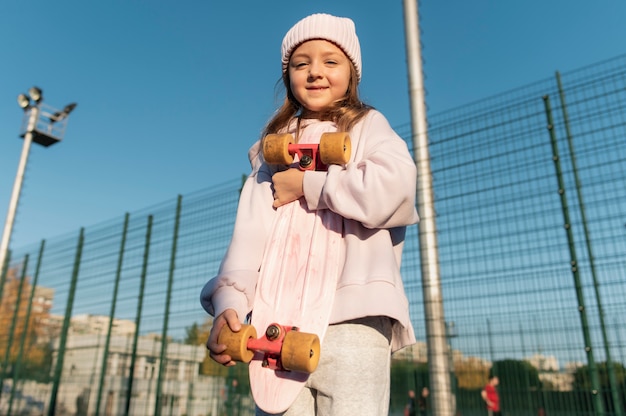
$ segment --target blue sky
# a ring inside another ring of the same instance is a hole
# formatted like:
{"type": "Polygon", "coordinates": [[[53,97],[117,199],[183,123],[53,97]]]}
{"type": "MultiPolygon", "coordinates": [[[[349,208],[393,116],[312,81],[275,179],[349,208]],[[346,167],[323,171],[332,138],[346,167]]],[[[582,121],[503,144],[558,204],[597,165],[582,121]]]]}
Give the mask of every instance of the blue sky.
{"type": "MultiPolygon", "coordinates": [[[[265,2],[143,0],[75,1],[7,1],[0,2],[0,213],[4,224],[23,141],[18,137],[22,116],[15,97],[35,85],[43,89],[45,103],[58,108],[77,101],[63,141],[49,148],[32,146],[11,245],[16,248],[97,224],[176,197],[239,177],[248,171],[246,152],[281,99],[275,86],[280,77],[280,44],[285,32],[300,18],[318,11],[354,18],[361,43],[363,58],[362,98],[383,112],[394,127],[409,122],[409,103],[405,57],[402,1],[373,1],[361,0],[300,2],[280,0],[265,2]]],[[[421,1],[420,8],[427,106],[434,114],[549,77],[626,53],[626,2],[618,0],[564,0],[421,1]]]]}

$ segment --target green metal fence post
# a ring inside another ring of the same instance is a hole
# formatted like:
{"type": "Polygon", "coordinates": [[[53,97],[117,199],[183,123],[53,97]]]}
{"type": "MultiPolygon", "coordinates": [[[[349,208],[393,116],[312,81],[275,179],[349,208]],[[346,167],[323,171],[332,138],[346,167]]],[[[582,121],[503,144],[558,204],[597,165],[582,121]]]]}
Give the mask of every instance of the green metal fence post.
{"type": "MultiPolygon", "coordinates": [[[[620,358],[622,365],[622,366],[626,365],[626,358],[624,355],[623,347],[624,349],[624,344],[621,338],[620,333],[619,325],[617,320],[615,320],[614,323],[617,345],[620,346],[619,351],[620,358]]],[[[621,393],[625,398],[626,396],[626,383],[621,383],[621,393]]]]}
{"type": "MultiPolygon", "coordinates": [[[[452,340],[458,336],[455,325],[454,320],[445,322],[446,333],[446,337],[448,341],[449,357],[450,383],[452,406],[453,414],[456,414],[458,404],[457,389],[457,378],[454,365],[454,356],[452,340]]],[[[419,394],[419,390],[416,385],[415,391],[419,394]]]]}
{"type": "MultiPolygon", "coordinates": [[[[10,263],[11,251],[7,249],[6,255],[3,267],[0,271],[0,305],[2,302],[3,292],[10,263]]],[[[4,370],[4,366],[0,367],[0,397],[1,397],[4,385],[4,375],[3,377],[4,370]]]]}
{"type": "Polygon", "coordinates": [[[116,274],[111,305],[107,334],[104,349],[97,394],[96,407],[94,411],[95,416],[99,416],[102,395],[108,359],[111,336],[116,309],[117,298],[123,262],[127,234],[129,219],[129,213],[126,213],[124,219],[120,248],[117,265],[116,274]]]}
{"type": "Polygon", "coordinates": [[[492,369],[493,371],[494,358],[494,354],[493,343],[491,325],[490,319],[487,319],[487,324],[488,338],[489,350],[490,360],[492,364],[492,369]]]}
{"type": "MultiPolygon", "coordinates": [[[[540,378],[540,388],[539,403],[546,413],[549,413],[552,405],[551,404],[550,397],[545,393],[543,382],[540,378]]],[[[532,340],[531,338],[531,344],[536,342],[536,354],[541,356],[542,350],[540,344],[539,335],[539,331],[536,325],[537,323],[536,321],[532,321],[532,327],[530,333],[535,335],[536,339],[532,340]]],[[[540,369],[538,369],[538,376],[542,375],[540,369]]],[[[533,348],[531,346],[531,351],[533,348]]]]}
{"type": "MultiPolygon", "coordinates": [[[[527,393],[527,403],[529,407],[529,410],[532,410],[533,401],[532,398],[532,394],[530,386],[530,381],[529,372],[525,371],[524,375],[525,375],[524,385],[527,393]]],[[[520,343],[522,351],[522,359],[524,363],[528,363],[530,365],[529,361],[525,359],[526,353],[524,338],[524,334],[522,325],[520,322],[519,326],[520,338],[520,343]]]]}
{"type": "Polygon", "coordinates": [[[578,174],[578,170],[566,103],[560,74],[557,70],[556,75],[560,99],[571,162],[574,176],[579,207],[584,234],[586,247],[588,256],[599,317],[600,326],[606,358],[606,364],[608,375],[610,390],[616,416],[623,416],[622,406],[619,394],[619,389],[611,357],[611,351],[610,342],[607,335],[604,310],[599,287],[599,283],[596,272],[595,259],[593,252],[586,214],[585,205],[583,199],[581,182],[578,174]]]}
{"type": "Polygon", "coordinates": [[[38,281],[41,263],[45,245],[45,240],[42,240],[40,248],[35,273],[33,277],[33,281],[31,283],[31,289],[26,314],[24,320],[24,326],[20,341],[20,345],[17,358],[15,363],[12,388],[11,390],[7,414],[12,415],[12,405],[17,389],[17,385],[20,381],[22,359],[26,344],[27,335],[29,330],[29,325],[33,302],[38,281]]]}
{"type": "MultiPolygon", "coordinates": [[[[9,267],[11,255],[11,251],[7,249],[7,253],[5,259],[4,264],[0,272],[0,304],[2,303],[3,293],[4,288],[9,267]]],[[[0,397],[1,397],[4,385],[4,379],[3,375],[4,369],[3,365],[0,369],[0,397]]]]}
{"type": "Polygon", "coordinates": [[[591,394],[592,394],[594,409],[597,415],[602,415],[605,413],[603,399],[601,394],[599,374],[595,362],[585,305],[584,296],[578,265],[576,253],[574,237],[569,216],[569,212],[565,190],[565,185],[560,160],[550,101],[549,95],[545,95],[543,98],[547,121],[547,127],[550,137],[552,149],[552,155],[555,166],[563,215],[564,219],[564,227],[566,231],[569,249],[572,275],[573,275],[578,304],[578,308],[582,329],[592,388],[591,394]]]}
{"type": "Polygon", "coordinates": [[[182,196],[179,194],[177,201],[174,229],[170,261],[169,273],[164,315],[164,318],[161,341],[161,349],[157,385],[154,415],[160,416],[162,405],[161,401],[162,391],[162,384],[165,378],[167,357],[167,339],[169,319],[169,314],[171,299],[175,266],[180,219],[182,203],[182,196]]]}
{"type": "MultiPolygon", "coordinates": [[[[7,369],[9,368],[10,356],[13,340],[15,330],[21,302],[21,296],[26,278],[26,273],[28,265],[29,255],[27,254],[24,259],[22,267],[21,278],[16,298],[15,307],[8,335],[8,339],[6,347],[5,356],[2,365],[2,370],[0,373],[0,386],[3,386],[7,373],[7,369]]],[[[15,384],[15,380],[13,378],[13,385],[15,384]]]]}
{"type": "Polygon", "coordinates": [[[0,274],[0,301],[2,300],[3,292],[7,274],[8,274],[8,271],[10,263],[11,251],[7,249],[7,254],[5,258],[5,261],[0,274]]]}
{"type": "Polygon", "coordinates": [[[84,242],[84,228],[81,228],[78,241],[68,297],[63,324],[60,336],[59,346],[57,352],[56,364],[53,377],[53,383],[47,412],[48,416],[54,416],[56,411],[56,405],[58,392],[62,374],[67,339],[73,307],[74,299],[78,278],[84,242]]]}
{"type": "Polygon", "coordinates": [[[130,367],[129,370],[129,378],[125,401],[124,415],[128,416],[129,414],[133,388],[134,374],[138,345],[138,341],[142,312],[146,278],[150,247],[153,216],[149,214],[148,219],[145,240],[143,261],[140,282],[140,288],[138,296],[138,301],[135,322],[135,333],[134,333],[130,367]]]}

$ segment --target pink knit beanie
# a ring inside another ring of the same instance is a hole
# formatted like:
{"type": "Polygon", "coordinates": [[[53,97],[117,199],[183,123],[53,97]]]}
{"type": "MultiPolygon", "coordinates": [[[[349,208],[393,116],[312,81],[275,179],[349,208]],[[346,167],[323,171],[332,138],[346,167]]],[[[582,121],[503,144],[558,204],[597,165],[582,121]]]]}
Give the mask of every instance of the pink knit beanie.
{"type": "Polygon", "coordinates": [[[351,60],[355,67],[357,75],[357,80],[361,81],[361,54],[359,41],[356,32],[354,22],[348,18],[338,17],[327,14],[314,14],[304,18],[297,23],[288,31],[283,40],[281,49],[282,57],[282,68],[283,74],[286,72],[290,57],[293,51],[301,44],[308,40],[319,39],[327,40],[335,44],[343,50],[347,57],[351,60]]]}

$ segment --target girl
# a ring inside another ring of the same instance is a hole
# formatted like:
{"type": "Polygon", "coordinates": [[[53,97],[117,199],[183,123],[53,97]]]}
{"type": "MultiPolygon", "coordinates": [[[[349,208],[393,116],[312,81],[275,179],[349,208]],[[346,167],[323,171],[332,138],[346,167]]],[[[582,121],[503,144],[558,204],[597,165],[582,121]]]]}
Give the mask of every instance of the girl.
{"type": "MultiPolygon", "coordinates": [[[[357,88],[362,74],[360,47],[353,20],[324,14],[314,14],[303,19],[289,30],[282,42],[282,77],[286,90],[284,103],[268,123],[262,135],[290,132],[298,143],[316,142],[324,132],[348,131],[352,142],[352,154],[346,166],[331,165],[326,172],[274,167],[264,162],[260,140],[248,151],[252,170],[242,190],[232,239],[217,276],[206,284],[201,293],[202,306],[215,318],[207,344],[211,357],[218,363],[229,366],[235,363],[224,353],[226,346],[217,343],[218,332],[225,324],[237,333],[253,307],[256,283],[264,256],[265,246],[277,207],[298,202],[314,215],[319,209],[342,218],[341,242],[345,255],[338,276],[332,276],[337,283],[330,323],[323,341],[320,362],[317,369],[309,378],[305,387],[285,415],[384,415],[388,414],[390,379],[390,353],[415,342],[400,272],[401,257],[406,227],[418,221],[414,198],[416,187],[416,168],[405,143],[391,128],[382,114],[360,101],[357,88]]],[[[257,415],[266,414],[258,408],[257,415]]]]}

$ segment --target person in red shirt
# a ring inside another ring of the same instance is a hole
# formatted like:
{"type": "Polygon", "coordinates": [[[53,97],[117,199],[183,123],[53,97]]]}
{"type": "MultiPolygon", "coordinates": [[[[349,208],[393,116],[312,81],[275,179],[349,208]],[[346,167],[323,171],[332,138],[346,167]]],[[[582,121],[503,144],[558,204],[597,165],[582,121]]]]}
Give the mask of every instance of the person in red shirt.
{"type": "Polygon", "coordinates": [[[499,379],[496,375],[491,375],[489,379],[487,384],[481,392],[481,395],[487,406],[488,416],[501,416],[500,407],[500,400],[498,392],[496,388],[499,384],[499,379]]]}

